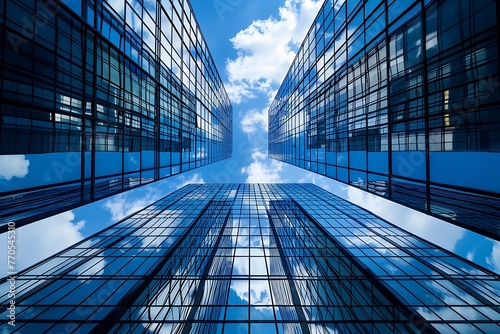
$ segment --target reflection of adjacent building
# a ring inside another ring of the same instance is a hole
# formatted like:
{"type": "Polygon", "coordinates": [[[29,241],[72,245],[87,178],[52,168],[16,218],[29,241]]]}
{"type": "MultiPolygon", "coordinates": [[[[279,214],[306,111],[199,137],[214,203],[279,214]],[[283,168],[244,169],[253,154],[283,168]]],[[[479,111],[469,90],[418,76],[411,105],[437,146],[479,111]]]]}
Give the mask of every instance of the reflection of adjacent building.
{"type": "Polygon", "coordinates": [[[17,201],[19,214],[10,215],[10,205],[0,207],[1,222],[15,221],[18,226],[91,202],[141,184],[146,180],[157,180],[230,157],[232,153],[232,108],[217,70],[188,3],[151,1],[141,2],[123,0],[88,2],[79,1],[58,3],[49,24],[44,23],[37,36],[26,39],[19,24],[27,17],[47,17],[46,2],[39,0],[27,4],[19,0],[7,0],[0,19],[0,26],[5,35],[0,61],[1,82],[0,105],[0,161],[14,170],[6,176],[0,174],[0,198],[32,198],[32,201],[17,201]]]}
{"type": "Polygon", "coordinates": [[[477,231],[481,230],[490,233],[496,234],[500,233],[500,225],[497,218],[498,210],[498,200],[487,196],[480,196],[457,190],[452,190],[435,186],[430,187],[429,194],[425,185],[420,183],[393,179],[389,187],[388,181],[352,182],[352,185],[383,197],[387,198],[416,210],[425,212],[437,217],[448,221],[452,221],[459,226],[477,231]]]}
{"type": "MultiPolygon", "coordinates": [[[[11,195],[0,196],[0,205],[3,217],[9,217],[3,219],[8,219],[15,222],[23,222],[28,218],[36,220],[51,215],[55,212],[77,207],[81,205],[82,196],[88,200],[90,197],[90,184],[86,185],[82,188],[79,184],[54,187],[26,192],[17,192],[11,195]]],[[[100,199],[123,191],[127,190],[155,181],[151,178],[125,177],[127,178],[115,178],[95,183],[95,187],[99,189],[100,199]]]]}
{"type": "Polygon", "coordinates": [[[495,176],[500,165],[500,118],[497,111],[500,106],[498,40],[498,2],[491,0],[480,1],[466,0],[427,1],[424,7],[419,0],[406,1],[404,7],[397,1],[360,2],[347,0],[324,4],[287,74],[269,110],[269,156],[377,194],[382,194],[387,198],[496,239],[500,239],[500,184],[495,176]],[[385,182],[393,191],[375,190],[371,185],[385,182]],[[402,185],[409,189],[407,194],[398,192],[402,185]],[[468,8],[458,13],[457,8],[468,8]]]}
{"type": "Polygon", "coordinates": [[[111,180],[109,182],[109,188],[112,189],[118,189],[120,190],[124,188],[130,188],[134,187],[154,181],[154,179],[152,178],[133,178],[129,177],[122,180],[121,179],[111,180]]]}
{"type": "MultiPolygon", "coordinates": [[[[59,332],[69,328],[73,331],[92,332],[225,333],[344,333],[348,332],[387,333],[433,333],[458,331],[489,332],[498,326],[498,309],[500,292],[496,286],[499,276],[487,270],[404,231],[360,208],[312,184],[207,184],[187,186],[67,249],[19,273],[17,277],[16,303],[24,307],[17,309],[15,332],[59,332]]],[[[8,288],[0,296],[1,303],[8,303],[8,288]]],[[[8,284],[7,277],[0,281],[1,286],[8,284]]]]}
{"type": "MultiPolygon", "coordinates": [[[[349,332],[352,327],[362,332],[412,332],[416,329],[408,322],[408,315],[411,311],[402,307],[400,311],[388,310],[387,305],[397,305],[401,302],[389,291],[377,284],[368,283],[372,276],[364,270],[364,265],[360,263],[333,238],[314,222],[297,204],[294,200],[270,201],[272,220],[281,243],[290,246],[282,248],[288,265],[291,269],[290,275],[295,285],[300,305],[314,305],[314,307],[304,307],[304,317],[314,325],[313,329],[325,332],[342,333],[349,332]],[[355,291],[366,298],[353,298],[352,293],[346,295],[346,291],[355,291]],[[375,313],[382,324],[375,324],[369,320],[375,313]],[[380,297],[373,298],[374,294],[380,297]]],[[[420,319],[423,327],[428,327],[424,320],[420,319]]]]}

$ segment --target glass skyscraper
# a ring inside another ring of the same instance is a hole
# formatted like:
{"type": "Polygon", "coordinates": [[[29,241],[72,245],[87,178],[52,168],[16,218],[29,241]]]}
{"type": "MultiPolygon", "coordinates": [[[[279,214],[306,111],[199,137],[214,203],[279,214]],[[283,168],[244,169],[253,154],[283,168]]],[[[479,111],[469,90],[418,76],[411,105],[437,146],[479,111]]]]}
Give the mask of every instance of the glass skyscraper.
{"type": "Polygon", "coordinates": [[[155,0],[0,0],[0,137],[0,220],[4,231],[8,221],[15,221],[18,226],[157,180],[230,157],[232,153],[232,108],[212,58],[188,1],[178,0],[163,1],[155,0]]]}
{"type": "MultiPolygon", "coordinates": [[[[500,277],[491,272],[400,229],[363,209],[311,184],[207,184],[187,186],[67,249],[19,273],[16,278],[16,328],[3,323],[0,332],[6,328],[21,333],[264,333],[495,333],[500,329],[500,277]]],[[[0,280],[1,304],[8,305],[8,278],[0,280]]]]}
{"type": "Polygon", "coordinates": [[[269,117],[269,156],[371,192],[493,238],[500,239],[500,153],[499,6],[496,0],[332,0],[325,2],[305,39],[270,108],[269,117]]]}

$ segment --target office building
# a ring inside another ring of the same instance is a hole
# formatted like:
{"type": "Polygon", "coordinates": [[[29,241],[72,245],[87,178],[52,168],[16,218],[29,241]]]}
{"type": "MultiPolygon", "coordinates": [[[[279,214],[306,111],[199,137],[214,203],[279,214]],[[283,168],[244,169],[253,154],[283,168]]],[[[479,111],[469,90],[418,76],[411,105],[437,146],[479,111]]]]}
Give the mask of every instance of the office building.
{"type": "Polygon", "coordinates": [[[44,0],[0,0],[0,7],[0,137],[0,227],[5,231],[7,222],[14,221],[18,227],[34,221],[147,183],[228,158],[232,155],[232,107],[190,5],[186,0],[159,1],[155,0],[78,0],[66,1],[44,0]]]}
{"type": "Polygon", "coordinates": [[[333,0],[324,2],[281,86],[269,110],[269,156],[371,192],[460,226],[499,240],[500,236],[500,180],[497,173],[500,168],[500,120],[499,39],[500,33],[498,1],[492,0],[333,0]]]}
{"type": "MultiPolygon", "coordinates": [[[[0,329],[14,329],[20,333],[260,333],[497,333],[500,328],[500,276],[406,232],[361,208],[311,184],[208,184],[187,186],[73,246],[19,273],[16,278],[16,300],[15,329],[4,323],[0,329]]],[[[8,289],[9,279],[0,280],[1,305],[9,305],[8,289]]]]}

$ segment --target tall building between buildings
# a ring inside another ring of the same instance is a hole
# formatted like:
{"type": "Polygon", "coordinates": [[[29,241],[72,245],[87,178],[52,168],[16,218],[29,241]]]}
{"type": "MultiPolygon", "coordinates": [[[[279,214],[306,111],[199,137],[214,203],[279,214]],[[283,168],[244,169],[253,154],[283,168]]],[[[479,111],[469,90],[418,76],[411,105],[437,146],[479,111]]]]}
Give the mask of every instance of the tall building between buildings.
{"type": "Polygon", "coordinates": [[[232,107],[207,46],[188,1],[78,0],[65,1],[47,0],[0,0],[0,172],[0,218],[3,231],[8,221],[15,221],[17,226],[157,180],[230,157],[232,153],[232,107]]]}
{"type": "MultiPolygon", "coordinates": [[[[311,184],[207,184],[186,186],[142,210],[17,275],[15,329],[4,322],[0,330],[6,328],[21,333],[253,333],[497,333],[500,328],[500,297],[499,276],[428,242],[408,233],[361,208],[311,184]]],[[[9,305],[8,277],[0,281],[1,305],[9,305]]],[[[9,318],[4,308],[2,318],[9,318]]]]}
{"type": "Polygon", "coordinates": [[[325,2],[305,39],[270,108],[269,117],[269,154],[272,158],[289,163],[357,187],[496,239],[500,239],[500,151],[499,6],[496,0],[333,0],[325,2]]]}

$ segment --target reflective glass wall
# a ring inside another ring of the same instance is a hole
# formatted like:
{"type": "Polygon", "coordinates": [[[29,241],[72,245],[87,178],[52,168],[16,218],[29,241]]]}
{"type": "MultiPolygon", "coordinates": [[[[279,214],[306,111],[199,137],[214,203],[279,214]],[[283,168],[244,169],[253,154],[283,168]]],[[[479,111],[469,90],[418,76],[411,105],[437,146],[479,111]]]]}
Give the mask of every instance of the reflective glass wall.
{"type": "Polygon", "coordinates": [[[68,1],[40,0],[0,0],[0,133],[0,220],[5,224],[10,220],[19,225],[147,183],[230,157],[232,153],[232,107],[189,3],[184,0],[159,1],[153,0],[72,0],[68,1]]]}
{"type": "MultiPolygon", "coordinates": [[[[16,280],[16,328],[3,323],[0,329],[22,333],[228,333],[284,333],[497,333],[500,326],[500,295],[499,276],[402,230],[364,210],[311,184],[207,184],[186,186],[133,215],[18,274],[16,280]]],[[[9,277],[0,280],[0,300],[3,306],[9,303],[9,277]]],[[[1,316],[7,317],[5,308],[1,316]]]]}
{"type": "Polygon", "coordinates": [[[341,181],[500,240],[500,180],[497,173],[500,168],[500,106],[498,6],[496,0],[450,0],[442,1],[420,0],[334,0],[325,2],[303,43],[270,108],[269,115],[269,156],[274,158],[341,181]]]}

